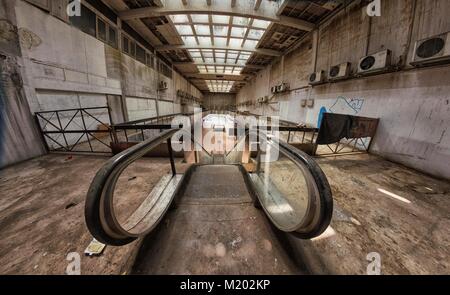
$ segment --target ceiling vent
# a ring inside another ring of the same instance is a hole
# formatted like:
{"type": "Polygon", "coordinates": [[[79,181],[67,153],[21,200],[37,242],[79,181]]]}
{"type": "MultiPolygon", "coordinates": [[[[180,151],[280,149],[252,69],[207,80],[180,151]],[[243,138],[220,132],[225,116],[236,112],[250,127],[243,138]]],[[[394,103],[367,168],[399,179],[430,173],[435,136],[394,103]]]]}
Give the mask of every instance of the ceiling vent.
{"type": "Polygon", "coordinates": [[[324,71],[321,71],[313,73],[309,76],[309,83],[310,85],[314,85],[321,84],[325,82],[325,73],[324,71]]]}
{"type": "Polygon", "coordinates": [[[415,45],[413,61],[411,63],[412,66],[430,65],[445,63],[450,63],[450,32],[447,33],[435,36],[425,39],[417,41],[415,45]]]}
{"type": "Polygon", "coordinates": [[[391,63],[391,50],[384,50],[368,56],[361,58],[358,67],[358,74],[363,74],[361,75],[376,73],[386,71],[389,67],[391,63]]]}
{"type": "Polygon", "coordinates": [[[275,32],[272,36],[271,39],[276,41],[280,41],[284,35],[284,34],[279,32],[275,32]]]}
{"type": "Polygon", "coordinates": [[[343,63],[339,65],[333,66],[330,69],[328,75],[328,80],[331,81],[335,81],[348,78],[350,76],[351,70],[351,63],[347,62],[348,63],[343,63]]]}

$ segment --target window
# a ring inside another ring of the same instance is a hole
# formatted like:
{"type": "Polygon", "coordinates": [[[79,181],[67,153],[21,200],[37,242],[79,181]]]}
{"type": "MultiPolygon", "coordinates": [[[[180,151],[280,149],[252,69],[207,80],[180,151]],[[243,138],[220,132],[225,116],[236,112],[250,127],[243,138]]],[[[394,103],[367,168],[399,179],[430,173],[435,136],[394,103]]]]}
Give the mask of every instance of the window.
{"type": "Polygon", "coordinates": [[[81,16],[71,16],[69,19],[70,23],[74,26],[78,28],[82,31],[92,36],[96,37],[96,26],[97,22],[96,21],[97,17],[96,14],[83,5],[81,5],[81,16]]]}
{"type": "Polygon", "coordinates": [[[128,54],[130,53],[129,44],[129,39],[127,37],[123,36],[122,41],[122,48],[123,52],[128,54]]]}
{"type": "Polygon", "coordinates": [[[107,38],[107,36],[106,23],[100,19],[97,19],[97,37],[101,40],[106,42],[107,38]]]}
{"type": "Polygon", "coordinates": [[[140,46],[136,44],[136,59],[141,62],[141,63],[146,64],[146,53],[144,49],[140,46]]]}
{"type": "Polygon", "coordinates": [[[154,58],[151,54],[147,53],[147,66],[152,67],[150,68],[154,68],[154,58]]]}
{"type": "Polygon", "coordinates": [[[136,55],[136,47],[135,49],[136,43],[134,41],[130,41],[130,55],[133,57],[137,56],[136,55]]]}
{"type": "Polygon", "coordinates": [[[117,48],[117,33],[115,28],[109,27],[108,44],[115,48],[117,48]]]}

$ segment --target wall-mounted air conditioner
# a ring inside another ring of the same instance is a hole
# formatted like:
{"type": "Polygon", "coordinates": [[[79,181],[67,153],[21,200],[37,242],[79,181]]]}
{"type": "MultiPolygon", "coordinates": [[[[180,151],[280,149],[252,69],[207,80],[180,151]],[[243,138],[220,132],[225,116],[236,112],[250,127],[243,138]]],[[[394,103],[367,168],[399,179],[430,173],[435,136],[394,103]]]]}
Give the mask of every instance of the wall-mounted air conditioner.
{"type": "Polygon", "coordinates": [[[358,66],[358,74],[362,75],[375,73],[382,72],[387,70],[391,64],[391,50],[384,50],[374,54],[361,58],[358,66]]]}
{"type": "Polygon", "coordinates": [[[445,63],[450,63],[450,32],[442,34],[425,39],[417,41],[415,45],[413,60],[410,64],[414,66],[431,65],[445,63]]]}
{"type": "Polygon", "coordinates": [[[159,86],[159,90],[164,90],[168,89],[168,83],[165,81],[160,81],[159,86]]]}
{"type": "Polygon", "coordinates": [[[277,88],[279,87],[275,86],[272,86],[271,89],[271,93],[275,94],[276,92],[277,94],[277,88]]]}
{"type": "Polygon", "coordinates": [[[351,63],[347,62],[345,63],[344,63],[337,65],[331,67],[328,74],[328,80],[331,81],[335,81],[348,78],[350,76],[351,70],[351,63]]]}
{"type": "Polygon", "coordinates": [[[324,71],[321,71],[313,73],[309,76],[309,84],[311,85],[315,85],[320,84],[325,82],[325,73],[324,71]]]}
{"type": "Polygon", "coordinates": [[[302,99],[301,102],[301,107],[304,108],[307,106],[307,99],[302,99]]]}
{"type": "Polygon", "coordinates": [[[287,83],[283,83],[277,86],[277,92],[279,93],[284,92],[289,90],[289,84],[287,83]]]}

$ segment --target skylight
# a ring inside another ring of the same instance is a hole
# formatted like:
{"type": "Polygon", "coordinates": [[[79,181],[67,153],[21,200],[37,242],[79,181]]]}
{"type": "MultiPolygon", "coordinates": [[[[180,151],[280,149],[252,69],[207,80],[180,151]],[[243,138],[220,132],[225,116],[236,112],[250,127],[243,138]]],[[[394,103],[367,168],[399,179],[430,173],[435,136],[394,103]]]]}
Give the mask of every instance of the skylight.
{"type": "MultiPolygon", "coordinates": [[[[260,20],[244,17],[237,17],[220,15],[196,14],[184,15],[171,15],[170,17],[174,24],[185,45],[193,48],[188,50],[193,60],[201,74],[214,74],[239,75],[253,51],[257,46],[270,24],[268,21],[260,20]]],[[[231,88],[232,84],[224,86],[218,87],[207,87],[215,89],[225,90],[231,88]]]]}
{"type": "Polygon", "coordinates": [[[223,93],[225,93],[230,92],[232,87],[233,87],[234,81],[213,80],[212,80],[206,80],[206,83],[208,87],[210,92],[223,93]]]}

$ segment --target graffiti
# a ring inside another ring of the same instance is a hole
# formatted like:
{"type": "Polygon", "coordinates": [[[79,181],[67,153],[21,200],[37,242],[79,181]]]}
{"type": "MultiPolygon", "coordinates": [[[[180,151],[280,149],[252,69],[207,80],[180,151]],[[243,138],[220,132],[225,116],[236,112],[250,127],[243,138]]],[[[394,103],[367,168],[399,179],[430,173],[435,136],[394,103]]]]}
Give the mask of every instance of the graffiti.
{"type": "Polygon", "coordinates": [[[340,95],[334,102],[328,110],[325,106],[322,106],[320,110],[318,115],[317,128],[320,128],[323,116],[323,114],[328,112],[330,113],[345,114],[356,115],[362,110],[364,103],[364,99],[360,99],[356,98],[348,99],[340,95]]]}
{"type": "Polygon", "coordinates": [[[354,98],[350,99],[344,98],[346,97],[339,96],[333,104],[329,109],[329,112],[334,113],[350,114],[355,115],[359,113],[362,109],[364,104],[364,99],[360,99],[354,98]]]}
{"type": "Polygon", "coordinates": [[[322,121],[324,114],[325,112],[326,114],[327,110],[325,107],[321,107],[318,117],[317,128],[320,128],[321,126],[322,121]]]}

